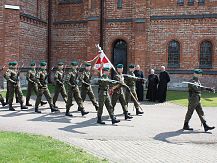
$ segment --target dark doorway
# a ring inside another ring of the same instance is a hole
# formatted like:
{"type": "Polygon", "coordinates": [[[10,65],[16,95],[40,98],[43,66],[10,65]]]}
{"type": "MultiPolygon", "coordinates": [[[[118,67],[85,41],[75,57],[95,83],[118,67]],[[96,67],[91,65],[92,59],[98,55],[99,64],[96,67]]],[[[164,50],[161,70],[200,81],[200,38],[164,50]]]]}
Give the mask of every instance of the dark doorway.
{"type": "MultiPolygon", "coordinates": [[[[112,61],[114,66],[116,66],[118,64],[123,64],[124,66],[124,73],[127,73],[127,43],[123,40],[116,40],[113,45],[113,54],[112,61]]],[[[114,74],[113,72],[113,74],[112,77],[114,74]]]]}

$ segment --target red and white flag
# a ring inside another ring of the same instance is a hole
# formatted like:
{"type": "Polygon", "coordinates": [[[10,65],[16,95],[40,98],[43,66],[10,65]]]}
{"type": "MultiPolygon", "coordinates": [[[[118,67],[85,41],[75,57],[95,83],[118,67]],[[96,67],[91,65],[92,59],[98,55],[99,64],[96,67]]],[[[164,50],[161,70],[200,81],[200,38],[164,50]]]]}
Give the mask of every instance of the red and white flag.
{"type": "Polygon", "coordinates": [[[108,67],[111,68],[112,67],[109,60],[108,59],[104,53],[105,52],[99,52],[98,56],[99,54],[99,57],[95,64],[95,69],[98,69],[99,70],[104,67],[108,67]]]}

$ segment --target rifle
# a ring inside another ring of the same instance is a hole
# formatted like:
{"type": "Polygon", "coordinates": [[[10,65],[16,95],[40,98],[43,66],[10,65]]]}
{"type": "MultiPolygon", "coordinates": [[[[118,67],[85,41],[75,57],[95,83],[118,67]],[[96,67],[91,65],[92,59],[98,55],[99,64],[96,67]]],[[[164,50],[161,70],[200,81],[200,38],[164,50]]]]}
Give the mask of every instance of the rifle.
{"type": "Polygon", "coordinates": [[[205,89],[209,91],[213,91],[211,92],[215,93],[215,89],[213,88],[208,87],[204,86],[194,83],[190,82],[185,82],[185,81],[181,83],[186,84],[188,84],[193,85],[197,87],[205,89]]]}
{"type": "Polygon", "coordinates": [[[131,79],[140,80],[147,81],[147,79],[143,78],[141,78],[127,74],[123,74],[124,77],[133,78],[131,79]]]}

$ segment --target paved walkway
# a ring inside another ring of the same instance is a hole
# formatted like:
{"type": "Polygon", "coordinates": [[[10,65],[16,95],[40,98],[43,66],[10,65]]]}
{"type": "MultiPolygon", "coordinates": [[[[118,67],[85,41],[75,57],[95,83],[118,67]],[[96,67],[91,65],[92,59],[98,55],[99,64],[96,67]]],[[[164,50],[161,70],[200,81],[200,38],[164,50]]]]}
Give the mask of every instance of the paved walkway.
{"type": "MultiPolygon", "coordinates": [[[[125,121],[123,116],[121,115],[122,111],[120,104],[117,105],[115,112],[121,121],[117,126],[113,126],[108,118],[108,114],[105,108],[103,120],[106,120],[106,125],[100,125],[96,124],[96,113],[93,106],[90,102],[85,102],[85,109],[92,112],[85,117],[81,117],[80,113],[76,112],[77,105],[74,105],[71,109],[73,112],[74,117],[70,118],[64,116],[64,103],[59,101],[58,105],[62,108],[60,113],[52,113],[44,106],[42,109],[42,114],[35,114],[33,109],[31,108],[27,111],[20,111],[18,107],[16,112],[7,111],[7,108],[0,108],[0,130],[25,132],[39,134],[50,136],[60,140],[83,148],[91,153],[109,160],[112,162],[120,162],[129,163],[134,162],[138,163],[151,162],[193,162],[197,163],[212,162],[217,162],[217,129],[210,133],[204,133],[196,114],[192,117],[191,125],[195,130],[191,132],[181,130],[183,124],[183,120],[186,112],[186,108],[169,103],[159,104],[148,103],[148,102],[142,104],[145,114],[142,116],[136,116],[130,121],[125,121]]],[[[209,124],[217,126],[217,108],[204,108],[209,124]]],[[[129,111],[135,116],[135,112],[133,109],[132,104],[130,104],[129,111]]]]}

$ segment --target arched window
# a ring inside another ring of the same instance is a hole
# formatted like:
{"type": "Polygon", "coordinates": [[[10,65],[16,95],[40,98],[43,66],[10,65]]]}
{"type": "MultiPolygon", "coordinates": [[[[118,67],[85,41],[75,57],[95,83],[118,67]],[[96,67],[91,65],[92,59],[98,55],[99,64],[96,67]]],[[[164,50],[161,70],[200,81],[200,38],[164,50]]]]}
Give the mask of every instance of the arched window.
{"type": "Polygon", "coordinates": [[[121,9],[123,4],[123,0],[117,0],[117,8],[120,9],[121,9]]]}
{"type": "Polygon", "coordinates": [[[203,68],[211,68],[212,66],[212,43],[209,41],[203,41],[200,46],[200,67],[203,68]]]}
{"type": "Polygon", "coordinates": [[[169,42],[168,49],[168,67],[180,67],[180,45],[178,41],[173,40],[169,42]]]}

